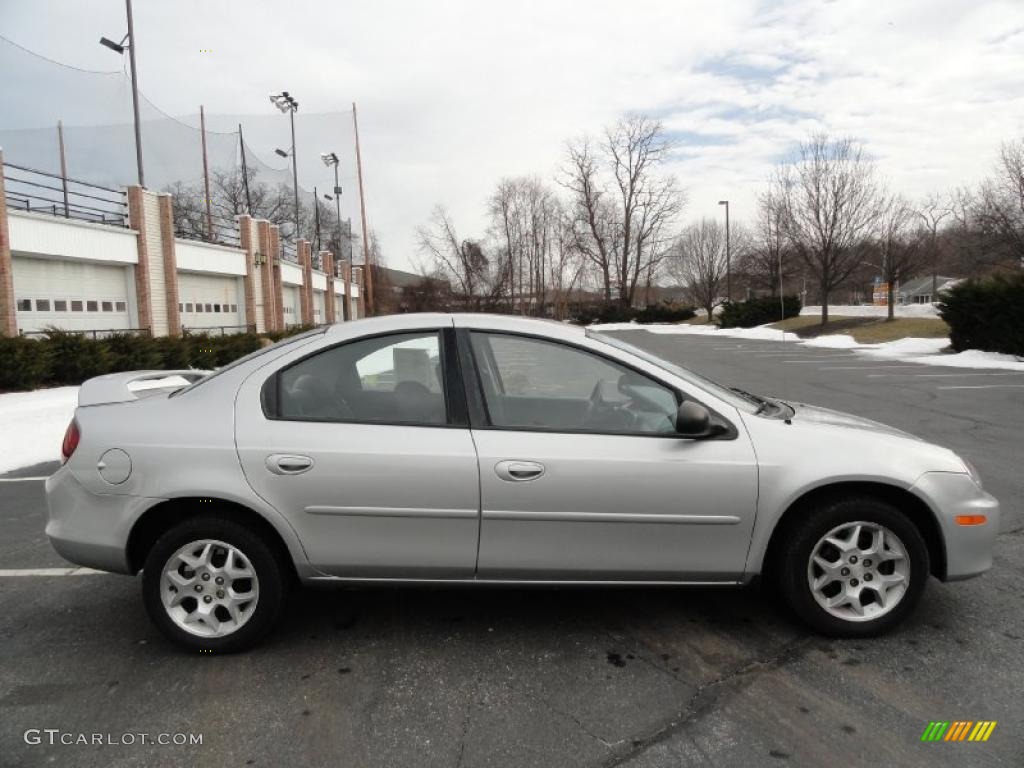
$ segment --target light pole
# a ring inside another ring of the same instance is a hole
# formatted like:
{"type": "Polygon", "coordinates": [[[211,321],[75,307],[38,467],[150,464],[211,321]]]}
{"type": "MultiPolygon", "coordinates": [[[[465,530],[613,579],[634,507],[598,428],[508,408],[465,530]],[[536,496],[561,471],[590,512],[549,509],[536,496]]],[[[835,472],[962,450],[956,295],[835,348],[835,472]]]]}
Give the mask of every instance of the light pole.
{"type": "Polygon", "coordinates": [[[128,31],[119,44],[102,36],[99,43],[122,55],[125,49],[129,51],[133,104],[134,127],[137,163],[138,185],[145,188],[141,139],[140,118],[137,79],[137,70],[135,53],[136,45],[134,34],[132,6],[131,0],[126,0],[126,10],[128,31]]]}
{"type": "MultiPolygon", "coordinates": [[[[336,153],[332,152],[325,152],[320,155],[323,163],[328,167],[333,166],[335,181],[333,192],[333,198],[336,203],[336,212],[338,232],[338,249],[341,249],[340,199],[342,193],[342,189],[339,182],[339,171],[340,161],[336,153]]],[[[329,201],[332,196],[324,195],[329,201]]],[[[338,257],[342,256],[339,252],[338,257]]]]}
{"type": "Polygon", "coordinates": [[[725,206],[726,253],[727,281],[727,301],[731,301],[731,260],[729,210],[729,200],[722,200],[717,204],[725,206]]]}
{"type": "Polygon", "coordinates": [[[273,94],[269,96],[271,102],[283,113],[288,113],[290,117],[291,137],[291,156],[293,168],[294,203],[295,229],[295,238],[297,242],[299,235],[299,196],[298,189],[294,114],[298,108],[298,103],[287,91],[283,91],[279,94],[273,94]]]}

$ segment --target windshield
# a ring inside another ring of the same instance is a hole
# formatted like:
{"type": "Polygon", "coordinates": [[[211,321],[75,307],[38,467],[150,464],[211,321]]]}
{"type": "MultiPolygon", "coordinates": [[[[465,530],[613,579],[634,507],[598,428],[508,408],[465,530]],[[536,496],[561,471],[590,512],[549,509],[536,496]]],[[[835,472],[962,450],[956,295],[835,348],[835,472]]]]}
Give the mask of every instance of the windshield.
{"type": "Polygon", "coordinates": [[[740,410],[749,413],[758,413],[761,408],[761,402],[752,396],[739,393],[691,371],[617,338],[586,329],[586,337],[631,354],[668,372],[728,403],[740,410]]]}
{"type": "Polygon", "coordinates": [[[187,386],[172,392],[170,396],[173,397],[192,390],[201,385],[238,366],[272,351],[278,350],[317,335],[321,335],[326,332],[326,327],[321,327],[280,340],[275,343],[254,351],[219,368],[208,375],[187,386]]]}

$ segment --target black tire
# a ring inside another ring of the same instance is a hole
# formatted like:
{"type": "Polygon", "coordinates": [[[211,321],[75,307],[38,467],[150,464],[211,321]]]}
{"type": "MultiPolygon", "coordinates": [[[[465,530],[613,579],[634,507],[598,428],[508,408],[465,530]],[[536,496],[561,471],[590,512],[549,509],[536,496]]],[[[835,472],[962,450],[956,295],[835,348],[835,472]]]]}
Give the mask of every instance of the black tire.
{"type": "Polygon", "coordinates": [[[846,496],[831,499],[803,511],[800,520],[782,532],[784,538],[778,551],[776,579],[783,597],[799,618],[819,632],[827,636],[851,638],[874,636],[888,631],[902,621],[912,612],[921,596],[930,573],[928,548],[920,532],[909,518],[890,503],[868,496],[846,496]],[[909,561],[909,584],[899,602],[888,612],[872,619],[858,621],[848,620],[832,615],[816,601],[808,579],[808,566],[813,549],[822,537],[838,526],[859,521],[881,524],[901,540],[909,561]]]}
{"type": "Polygon", "coordinates": [[[286,585],[286,573],[283,565],[263,537],[233,520],[214,516],[202,516],[186,520],[171,528],[158,539],[149,552],[144,565],[142,589],[145,606],[152,621],[165,636],[180,646],[193,652],[216,653],[232,653],[248,649],[258,643],[278,622],[283,608],[286,585]],[[178,626],[167,613],[161,598],[161,577],[164,566],[178,550],[191,542],[204,539],[220,541],[238,548],[248,560],[258,579],[258,596],[252,615],[233,633],[219,637],[207,637],[193,634],[178,626]]]}

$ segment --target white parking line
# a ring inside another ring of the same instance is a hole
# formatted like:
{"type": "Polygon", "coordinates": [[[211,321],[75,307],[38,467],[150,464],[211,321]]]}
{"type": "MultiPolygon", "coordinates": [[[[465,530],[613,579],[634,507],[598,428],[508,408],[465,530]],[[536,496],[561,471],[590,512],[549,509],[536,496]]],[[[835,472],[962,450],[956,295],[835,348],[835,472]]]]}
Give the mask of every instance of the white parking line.
{"type": "Polygon", "coordinates": [[[1016,372],[965,372],[961,373],[933,373],[911,374],[868,374],[868,378],[877,377],[914,378],[956,377],[973,376],[1004,376],[1023,375],[1016,372]]]}
{"type": "Polygon", "coordinates": [[[945,386],[938,386],[937,389],[947,390],[952,389],[979,389],[1002,388],[1024,388],[1024,384],[993,384],[991,385],[967,385],[945,386]]]}
{"type": "Polygon", "coordinates": [[[831,359],[857,357],[851,354],[852,355],[839,355],[806,359],[794,359],[782,360],[783,363],[796,363],[807,364],[824,362],[831,359]]]}
{"type": "Polygon", "coordinates": [[[25,482],[44,481],[49,478],[45,476],[39,476],[37,477],[28,477],[6,478],[0,478],[0,482],[25,482]]]}
{"type": "Polygon", "coordinates": [[[13,577],[34,577],[71,576],[94,575],[107,573],[106,572],[83,567],[71,567],[67,568],[46,568],[24,569],[0,569],[0,578],[13,577]]]}
{"type": "MultiPolygon", "coordinates": [[[[783,357],[800,355],[804,353],[791,351],[764,353],[755,353],[753,357],[762,357],[766,358],[773,357],[783,357]]],[[[845,353],[839,354],[825,354],[816,355],[818,359],[827,359],[837,357],[850,357],[855,355],[845,353]]]]}
{"type": "Polygon", "coordinates": [[[903,365],[895,364],[897,365],[875,365],[823,367],[819,370],[854,370],[877,369],[917,368],[921,367],[915,364],[903,365]]]}

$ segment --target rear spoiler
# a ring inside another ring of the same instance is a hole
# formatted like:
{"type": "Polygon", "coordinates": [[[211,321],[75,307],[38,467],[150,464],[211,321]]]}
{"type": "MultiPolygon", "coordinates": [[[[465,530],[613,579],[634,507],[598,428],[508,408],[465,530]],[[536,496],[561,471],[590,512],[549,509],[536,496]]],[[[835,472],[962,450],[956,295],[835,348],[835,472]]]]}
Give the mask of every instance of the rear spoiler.
{"type": "MultiPolygon", "coordinates": [[[[82,384],[79,391],[78,403],[79,407],[124,402],[138,399],[136,392],[130,385],[145,382],[138,390],[162,388],[158,380],[173,378],[183,379],[190,384],[212,372],[206,370],[184,369],[182,370],[148,370],[114,373],[92,378],[82,384]]],[[[172,387],[181,387],[180,382],[172,381],[165,386],[172,387]]]]}

